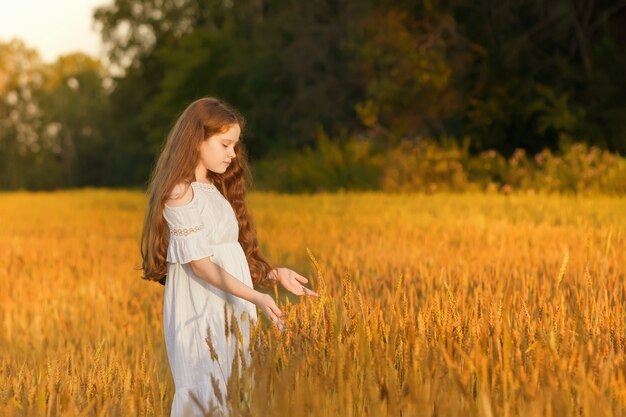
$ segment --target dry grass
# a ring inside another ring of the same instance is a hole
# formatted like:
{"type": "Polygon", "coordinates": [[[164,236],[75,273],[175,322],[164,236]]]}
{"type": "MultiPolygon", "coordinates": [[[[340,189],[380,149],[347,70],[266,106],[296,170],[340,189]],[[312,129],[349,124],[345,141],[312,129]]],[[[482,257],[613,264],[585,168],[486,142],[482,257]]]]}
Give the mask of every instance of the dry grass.
{"type": "MultiPolygon", "coordinates": [[[[287,316],[288,331],[282,334],[263,326],[254,354],[255,384],[249,395],[239,395],[239,414],[286,416],[453,416],[610,416],[626,415],[626,276],[626,199],[608,198],[579,199],[551,196],[342,194],[306,196],[252,194],[250,200],[265,252],[276,262],[308,275],[321,298],[298,300],[277,294],[287,316]]],[[[66,193],[0,193],[0,416],[168,416],[173,390],[162,334],[162,286],[139,280],[138,242],[145,199],[140,192],[85,190],[66,193]]],[[[236,382],[249,385],[249,373],[240,381],[233,381],[230,402],[235,405],[236,382]]]]}

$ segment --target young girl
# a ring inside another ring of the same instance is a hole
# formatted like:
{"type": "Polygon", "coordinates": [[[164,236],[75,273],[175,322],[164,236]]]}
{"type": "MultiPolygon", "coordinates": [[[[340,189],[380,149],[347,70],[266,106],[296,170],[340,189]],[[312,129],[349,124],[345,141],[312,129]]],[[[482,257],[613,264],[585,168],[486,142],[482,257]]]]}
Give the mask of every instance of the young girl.
{"type": "Polygon", "coordinates": [[[278,282],[287,290],[298,295],[319,295],[302,284],[309,282],[306,278],[287,268],[272,268],[259,251],[255,229],[246,205],[244,176],[248,171],[245,149],[240,137],[245,119],[234,109],[216,98],[204,98],[194,102],[182,113],[168,136],[151,177],[148,189],[148,206],[141,239],[144,279],[161,282],[165,285],[163,318],[167,354],[175,385],[171,417],[203,415],[210,407],[225,415],[227,411],[225,398],[226,387],[238,342],[232,331],[236,323],[242,333],[244,358],[249,361],[250,330],[257,319],[256,306],[279,330],[283,328],[282,313],[271,296],[254,290],[253,286],[268,286],[278,282]]]}

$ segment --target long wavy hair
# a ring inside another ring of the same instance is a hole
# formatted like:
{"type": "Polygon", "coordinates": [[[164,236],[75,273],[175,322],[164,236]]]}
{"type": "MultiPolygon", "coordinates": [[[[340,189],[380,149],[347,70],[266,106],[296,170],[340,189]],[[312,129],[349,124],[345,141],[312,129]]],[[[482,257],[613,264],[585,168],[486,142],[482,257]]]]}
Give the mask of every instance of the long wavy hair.
{"type": "MultiPolygon", "coordinates": [[[[164,205],[176,184],[184,183],[190,186],[195,179],[195,169],[200,159],[200,144],[215,134],[224,132],[237,123],[243,132],[245,125],[245,119],[237,110],[217,98],[208,97],[194,101],[181,114],[169,133],[160,153],[147,188],[148,205],[145,217],[141,239],[141,247],[143,279],[165,284],[167,269],[166,253],[169,241],[169,231],[163,215],[164,205]]],[[[258,286],[268,286],[272,283],[268,275],[273,268],[260,252],[255,228],[246,203],[246,182],[251,180],[245,147],[241,137],[235,146],[236,156],[223,174],[218,174],[207,170],[206,179],[212,182],[230,203],[236,215],[239,227],[239,242],[244,250],[249,265],[253,283],[258,286]]]]}

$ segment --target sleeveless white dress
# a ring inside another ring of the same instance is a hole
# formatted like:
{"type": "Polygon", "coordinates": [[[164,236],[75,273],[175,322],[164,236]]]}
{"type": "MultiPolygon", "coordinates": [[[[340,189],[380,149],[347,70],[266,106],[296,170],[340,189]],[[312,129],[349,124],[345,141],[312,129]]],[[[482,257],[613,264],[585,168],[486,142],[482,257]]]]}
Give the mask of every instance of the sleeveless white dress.
{"type": "Polygon", "coordinates": [[[239,345],[246,363],[250,364],[250,327],[257,319],[256,305],[217,288],[196,276],[191,269],[190,261],[207,257],[248,286],[253,287],[250,271],[244,251],[238,241],[238,224],[233,207],[213,184],[192,181],[193,199],[188,205],[173,207],[165,206],[163,213],[169,228],[169,243],[167,251],[167,278],[165,283],[163,313],[165,339],[168,358],[175,386],[175,392],[171,409],[171,417],[203,416],[205,412],[212,408],[226,416],[226,383],[230,376],[238,340],[230,324],[234,315],[240,330],[243,341],[239,345]],[[209,332],[215,350],[212,356],[207,339],[209,332]],[[196,405],[193,396],[200,402],[201,406],[196,405]],[[225,314],[228,318],[228,330],[225,323],[225,314]],[[219,393],[214,390],[215,385],[219,388],[219,393]]]}

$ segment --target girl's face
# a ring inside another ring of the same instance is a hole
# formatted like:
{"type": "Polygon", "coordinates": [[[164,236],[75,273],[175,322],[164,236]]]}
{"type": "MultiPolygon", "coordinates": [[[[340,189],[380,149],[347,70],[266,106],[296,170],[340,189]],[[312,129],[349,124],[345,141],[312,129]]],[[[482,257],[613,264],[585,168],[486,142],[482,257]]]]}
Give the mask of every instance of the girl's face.
{"type": "Polygon", "coordinates": [[[234,148],[239,139],[241,130],[238,124],[233,124],[225,132],[214,135],[203,141],[200,146],[200,164],[207,170],[217,173],[224,173],[232,160],[236,156],[234,148]]]}

